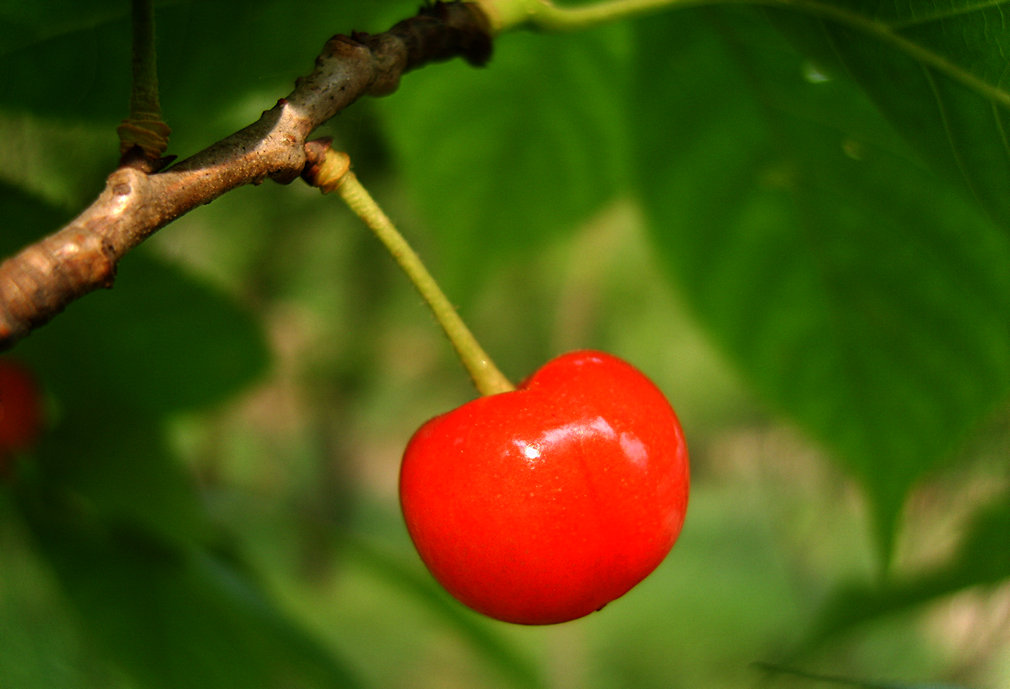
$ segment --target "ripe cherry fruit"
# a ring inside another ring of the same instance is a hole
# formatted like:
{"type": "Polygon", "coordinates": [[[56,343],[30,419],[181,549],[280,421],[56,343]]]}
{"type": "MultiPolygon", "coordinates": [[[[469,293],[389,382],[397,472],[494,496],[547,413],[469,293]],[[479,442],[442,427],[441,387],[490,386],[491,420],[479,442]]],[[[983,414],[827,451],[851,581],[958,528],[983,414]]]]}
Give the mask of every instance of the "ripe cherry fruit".
{"type": "Polygon", "coordinates": [[[626,593],[659,565],[677,540],[685,517],[689,484],[688,453],[681,428],[673,409],[658,388],[637,369],[612,355],[580,350],[549,361],[515,391],[480,397],[421,426],[408,444],[400,471],[400,499],[408,531],[424,563],[443,587],[467,606],[496,619],[521,624],[553,624],[585,616],[626,593]]]}
{"type": "Polygon", "coordinates": [[[7,473],[12,457],[17,453],[29,449],[36,441],[41,430],[43,417],[41,396],[35,378],[24,366],[10,359],[0,359],[0,474],[7,473]]]}

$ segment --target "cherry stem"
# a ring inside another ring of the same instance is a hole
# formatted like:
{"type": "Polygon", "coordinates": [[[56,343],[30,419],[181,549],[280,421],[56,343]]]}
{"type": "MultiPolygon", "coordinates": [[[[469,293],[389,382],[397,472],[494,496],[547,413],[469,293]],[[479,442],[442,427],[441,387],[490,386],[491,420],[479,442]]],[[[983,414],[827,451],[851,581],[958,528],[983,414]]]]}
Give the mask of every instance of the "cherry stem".
{"type": "Polygon", "coordinates": [[[336,190],[347,205],[370,229],[382,243],[419,292],[450,341],[480,394],[489,395],[511,391],[515,388],[496,366],[473,335],[417,254],[350,169],[349,157],[344,153],[327,149],[324,160],[318,170],[315,183],[324,192],[336,190]]]}
{"type": "Polygon", "coordinates": [[[155,26],[153,0],[133,0],[131,8],[132,15],[132,84],[129,115],[117,129],[120,139],[121,152],[125,154],[135,146],[139,146],[147,157],[155,160],[168,148],[168,140],[171,130],[163,120],[159,97],[155,40],[155,26]]]}

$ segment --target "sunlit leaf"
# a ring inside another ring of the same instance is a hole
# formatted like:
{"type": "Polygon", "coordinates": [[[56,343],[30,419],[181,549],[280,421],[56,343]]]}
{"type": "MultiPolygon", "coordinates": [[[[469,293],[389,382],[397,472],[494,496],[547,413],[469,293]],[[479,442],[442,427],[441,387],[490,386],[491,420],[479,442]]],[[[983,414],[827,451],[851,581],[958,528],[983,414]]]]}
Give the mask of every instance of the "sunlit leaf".
{"type": "Polygon", "coordinates": [[[741,371],[767,399],[819,439],[865,484],[876,515],[876,535],[886,557],[905,495],[916,480],[947,457],[986,414],[1010,393],[1010,242],[953,189],[924,170],[856,91],[841,79],[823,79],[781,41],[755,13],[736,12],[680,14],[640,26],[637,139],[640,187],[660,254],[699,318],[741,371]]]}

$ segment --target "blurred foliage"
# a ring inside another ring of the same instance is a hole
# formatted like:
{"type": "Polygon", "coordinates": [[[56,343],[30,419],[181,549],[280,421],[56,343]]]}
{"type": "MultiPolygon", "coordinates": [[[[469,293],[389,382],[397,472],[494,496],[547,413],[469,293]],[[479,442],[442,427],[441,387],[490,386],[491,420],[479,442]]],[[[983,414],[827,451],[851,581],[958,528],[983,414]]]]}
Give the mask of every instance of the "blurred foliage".
{"type": "Polygon", "coordinates": [[[767,24],[749,13],[728,17],[724,14],[687,24],[678,16],[651,22],[640,39],[651,68],[639,89],[642,191],[659,249],[699,316],[745,374],[768,399],[836,451],[835,457],[861,478],[877,512],[877,533],[885,561],[907,491],[923,474],[949,458],[972,429],[1006,398],[1010,384],[1010,232],[993,224],[944,180],[925,170],[853,86],[787,48],[767,24]],[[677,122],[680,135],[669,148],[653,143],[669,131],[670,122],[677,122]],[[659,100],[652,73],[666,75],[668,100],[659,100]],[[723,88],[703,90],[715,71],[723,88]],[[702,93],[703,104],[682,94],[702,93]],[[707,64],[704,78],[693,66],[707,64]]]}
{"type": "MultiPolygon", "coordinates": [[[[298,184],[240,189],[176,222],[122,262],[114,290],[88,295],[11,352],[34,367],[50,401],[51,431],[0,492],[0,688],[179,687],[650,687],[1007,685],[1010,630],[1007,491],[1010,487],[1010,212],[1006,136],[1010,98],[1002,82],[1010,40],[998,5],[923,2],[870,9],[872,3],[834,0],[761,10],[740,7],[681,10],[571,35],[502,35],[487,70],[450,62],[410,74],[392,97],[357,103],[324,129],[351,153],[359,175],[425,255],[488,349],[516,380],[564,348],[605,347],[640,365],[669,394],[688,432],[695,473],[686,531],[666,564],[623,600],[586,619],[549,629],[514,628],[481,619],[453,602],[424,572],[399,521],[395,489],[399,452],[416,425],[473,394],[434,325],[381,249],[336,202],[298,184]]],[[[128,4],[0,1],[0,249],[7,256],[87,205],[116,159],[115,129],[129,102],[128,4]]],[[[417,9],[406,2],[174,1],[157,4],[162,103],[174,133],[170,152],[184,156],[247,124],[287,92],[331,33],[382,29],[417,9]]]]}

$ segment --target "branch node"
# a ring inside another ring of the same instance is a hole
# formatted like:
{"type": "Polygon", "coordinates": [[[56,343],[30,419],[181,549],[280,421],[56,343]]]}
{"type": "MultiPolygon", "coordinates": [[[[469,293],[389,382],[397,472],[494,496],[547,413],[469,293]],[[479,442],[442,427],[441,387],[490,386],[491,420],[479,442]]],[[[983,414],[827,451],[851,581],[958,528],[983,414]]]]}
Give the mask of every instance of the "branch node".
{"type": "Polygon", "coordinates": [[[307,163],[302,175],[303,179],[311,186],[317,187],[325,194],[339,189],[350,169],[350,158],[345,152],[334,151],[331,147],[332,139],[328,138],[322,138],[305,143],[305,148],[307,163]]]}

